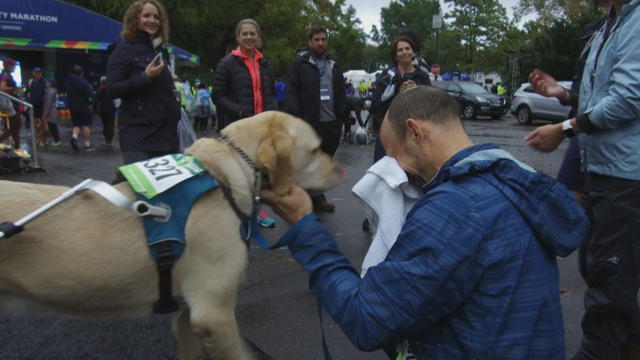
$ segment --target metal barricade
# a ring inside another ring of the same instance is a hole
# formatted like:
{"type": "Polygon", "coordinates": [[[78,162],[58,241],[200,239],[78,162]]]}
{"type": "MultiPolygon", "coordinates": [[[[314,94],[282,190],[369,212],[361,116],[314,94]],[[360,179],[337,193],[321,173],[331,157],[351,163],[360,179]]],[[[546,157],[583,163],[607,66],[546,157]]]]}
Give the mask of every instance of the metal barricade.
{"type": "MultiPolygon", "coordinates": [[[[23,105],[28,108],[29,115],[31,123],[30,129],[31,137],[31,150],[32,162],[31,169],[36,170],[41,170],[39,163],[38,151],[36,141],[36,136],[35,131],[36,125],[34,119],[33,105],[27,102],[17,98],[2,91],[0,91],[0,95],[8,98],[23,105]]],[[[18,112],[18,109],[15,110],[18,112]]]]}

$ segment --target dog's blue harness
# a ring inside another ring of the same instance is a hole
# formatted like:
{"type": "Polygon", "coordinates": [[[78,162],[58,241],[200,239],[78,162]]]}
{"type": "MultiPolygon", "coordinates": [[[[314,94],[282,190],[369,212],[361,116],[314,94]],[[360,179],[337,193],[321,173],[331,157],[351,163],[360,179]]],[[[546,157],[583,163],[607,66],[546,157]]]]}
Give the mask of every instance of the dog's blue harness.
{"type": "Polygon", "coordinates": [[[171,249],[172,258],[175,262],[183,254],[185,243],[185,229],[188,216],[192,207],[201,195],[209,191],[220,187],[217,181],[212,176],[207,173],[202,173],[178,184],[175,186],[151,199],[147,199],[144,195],[136,192],[136,196],[139,200],[143,200],[150,204],[168,209],[170,214],[166,217],[154,216],[147,216],[143,217],[143,222],[148,245],[153,259],[158,261],[158,247],[160,244],[167,243],[171,249]]]}

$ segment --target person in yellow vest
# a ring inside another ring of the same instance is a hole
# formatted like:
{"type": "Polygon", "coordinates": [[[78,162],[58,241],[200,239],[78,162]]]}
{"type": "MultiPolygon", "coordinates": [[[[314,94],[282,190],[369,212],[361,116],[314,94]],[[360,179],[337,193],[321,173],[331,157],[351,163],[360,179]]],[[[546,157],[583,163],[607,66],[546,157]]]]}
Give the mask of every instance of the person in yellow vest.
{"type": "Polygon", "coordinates": [[[497,89],[497,95],[500,95],[501,96],[505,94],[505,87],[500,83],[499,82],[497,89]]]}
{"type": "Polygon", "coordinates": [[[188,112],[190,111],[190,105],[188,101],[187,100],[187,95],[185,91],[184,83],[180,81],[180,79],[176,76],[174,76],[174,85],[177,91],[178,96],[178,102],[179,100],[181,106],[188,112]]]}

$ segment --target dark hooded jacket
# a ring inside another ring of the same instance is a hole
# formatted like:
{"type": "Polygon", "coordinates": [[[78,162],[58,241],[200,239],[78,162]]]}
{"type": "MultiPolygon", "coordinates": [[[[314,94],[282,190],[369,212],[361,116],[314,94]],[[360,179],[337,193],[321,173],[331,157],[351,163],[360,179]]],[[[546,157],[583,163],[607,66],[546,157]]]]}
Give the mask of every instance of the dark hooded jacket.
{"type": "Polygon", "coordinates": [[[123,39],[115,48],[108,61],[107,70],[107,89],[110,97],[122,99],[118,122],[119,128],[120,146],[122,151],[170,152],[178,152],[178,146],[177,125],[179,113],[179,107],[174,90],[175,88],[169,67],[168,52],[160,47],[154,49],[151,39],[145,32],[138,31],[137,36],[129,39],[123,39]],[[163,52],[163,60],[166,66],[158,77],[151,79],[144,74],[145,68],[159,51],[163,52]]]}
{"type": "MultiPolygon", "coordinates": [[[[249,70],[241,57],[233,55],[233,53],[226,56],[218,63],[214,80],[212,97],[217,108],[218,116],[218,121],[222,122],[218,128],[222,128],[230,123],[239,119],[255,115],[254,100],[254,92],[252,78],[249,70]]],[[[277,109],[275,97],[275,83],[272,71],[268,62],[263,57],[259,61],[259,66],[263,111],[273,110],[277,109]]]]}
{"type": "MultiPolygon", "coordinates": [[[[319,122],[321,101],[320,98],[320,73],[316,65],[311,61],[311,50],[306,50],[298,53],[291,66],[288,77],[287,84],[287,91],[285,108],[288,113],[301,118],[309,123],[313,126],[319,122]]],[[[334,103],[333,103],[336,120],[342,121],[346,120],[346,94],[344,90],[344,78],[341,69],[333,57],[327,54],[328,59],[331,65],[332,74],[334,103]]]]}
{"type": "Polygon", "coordinates": [[[93,90],[91,84],[81,75],[77,75],[71,74],[66,83],[67,96],[70,110],[76,112],[84,111],[85,112],[91,111],[91,98],[93,94],[93,90]]]}

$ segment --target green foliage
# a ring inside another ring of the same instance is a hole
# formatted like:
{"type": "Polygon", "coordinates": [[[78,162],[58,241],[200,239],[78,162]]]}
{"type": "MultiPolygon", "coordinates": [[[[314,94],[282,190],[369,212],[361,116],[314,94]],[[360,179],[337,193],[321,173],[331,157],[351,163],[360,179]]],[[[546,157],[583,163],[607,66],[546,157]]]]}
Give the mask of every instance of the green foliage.
{"type": "Polygon", "coordinates": [[[538,18],[538,22],[551,27],[556,20],[566,19],[572,22],[579,22],[584,16],[585,11],[593,14],[598,12],[596,3],[592,0],[519,0],[518,4],[515,9],[514,14],[518,19],[529,14],[535,14],[538,18]]]}
{"type": "Polygon", "coordinates": [[[461,63],[462,70],[470,71],[474,69],[477,55],[487,51],[498,46],[512,26],[507,19],[506,10],[497,0],[445,0],[445,3],[449,3],[453,4],[453,10],[445,17],[452,20],[450,24],[450,30],[458,35],[461,41],[463,49],[461,63]]]}
{"type": "Polygon", "coordinates": [[[521,57],[521,74],[520,81],[526,81],[526,77],[534,68],[540,68],[561,80],[571,80],[575,74],[576,68],[576,61],[582,48],[580,39],[586,24],[597,20],[604,15],[589,11],[585,11],[579,16],[574,16],[573,19],[565,18],[554,19],[550,24],[538,24],[531,22],[526,25],[528,32],[528,42],[520,49],[521,57]]]}
{"type": "Polygon", "coordinates": [[[330,31],[329,41],[330,51],[338,57],[338,61],[342,69],[359,69],[363,68],[364,51],[366,39],[366,35],[360,26],[360,21],[355,15],[355,10],[352,6],[348,6],[344,12],[345,0],[336,0],[334,4],[319,13],[321,22],[325,24],[330,31]]]}

